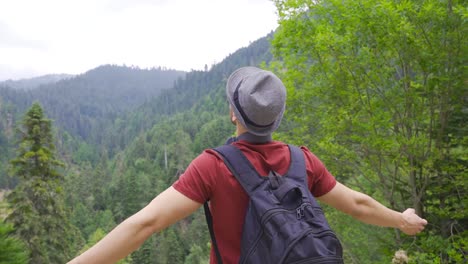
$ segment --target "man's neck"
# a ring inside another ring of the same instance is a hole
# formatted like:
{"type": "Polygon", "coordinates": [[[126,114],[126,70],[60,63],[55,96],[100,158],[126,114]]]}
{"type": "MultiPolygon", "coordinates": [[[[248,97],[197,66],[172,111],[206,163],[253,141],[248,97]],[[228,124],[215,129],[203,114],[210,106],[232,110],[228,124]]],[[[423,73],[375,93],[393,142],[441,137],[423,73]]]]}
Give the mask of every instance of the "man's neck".
{"type": "Polygon", "coordinates": [[[236,127],[236,135],[237,137],[249,131],[246,128],[239,124],[237,124],[236,127]]]}
{"type": "Polygon", "coordinates": [[[238,138],[254,143],[264,143],[272,141],[272,139],[271,135],[265,136],[259,136],[249,133],[247,129],[243,126],[241,124],[237,123],[236,128],[236,138],[238,138]]]}

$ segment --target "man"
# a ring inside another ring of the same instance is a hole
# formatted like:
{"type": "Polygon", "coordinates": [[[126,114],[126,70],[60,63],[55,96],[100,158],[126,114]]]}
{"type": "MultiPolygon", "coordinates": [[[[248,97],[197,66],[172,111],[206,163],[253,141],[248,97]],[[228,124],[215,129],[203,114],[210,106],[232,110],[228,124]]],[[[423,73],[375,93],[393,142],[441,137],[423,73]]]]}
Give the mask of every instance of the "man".
{"type": "MultiPolygon", "coordinates": [[[[135,250],[152,234],[162,230],[196,211],[205,201],[210,200],[210,205],[213,216],[213,227],[219,251],[222,256],[223,263],[237,263],[240,255],[240,243],[243,223],[249,198],[245,192],[224,163],[222,158],[213,150],[206,150],[191,162],[184,174],[170,187],[160,194],[143,209],[120,224],[98,243],[69,263],[115,263],[135,250]]],[[[253,67],[245,67],[237,70],[228,78],[226,91],[230,106],[230,120],[236,127],[236,138],[230,143],[239,148],[256,169],[260,175],[267,175],[271,169],[283,175],[288,169],[290,160],[289,147],[283,142],[272,141],[270,134],[279,127],[285,108],[286,91],[282,82],[273,73],[253,67]]],[[[389,209],[368,196],[350,189],[335,180],[318,158],[313,155],[307,148],[301,147],[305,158],[309,189],[318,200],[350,215],[363,222],[380,226],[397,228],[406,234],[413,235],[422,231],[428,222],[416,215],[414,209],[408,209],[402,213],[389,209]]],[[[211,263],[216,263],[213,249],[211,255],[211,263]]]]}

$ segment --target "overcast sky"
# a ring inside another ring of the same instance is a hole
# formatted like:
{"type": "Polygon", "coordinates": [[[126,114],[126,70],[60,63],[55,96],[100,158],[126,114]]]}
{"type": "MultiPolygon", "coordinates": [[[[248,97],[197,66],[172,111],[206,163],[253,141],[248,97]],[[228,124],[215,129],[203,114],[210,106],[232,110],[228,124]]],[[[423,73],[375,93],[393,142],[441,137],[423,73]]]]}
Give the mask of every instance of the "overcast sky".
{"type": "Polygon", "coordinates": [[[54,73],[79,74],[103,64],[133,65],[142,68],[162,66],[179,70],[203,69],[205,64],[209,66],[219,62],[231,53],[266,35],[277,27],[277,18],[275,6],[271,0],[41,0],[0,0],[0,80],[25,78],[54,73]]]}

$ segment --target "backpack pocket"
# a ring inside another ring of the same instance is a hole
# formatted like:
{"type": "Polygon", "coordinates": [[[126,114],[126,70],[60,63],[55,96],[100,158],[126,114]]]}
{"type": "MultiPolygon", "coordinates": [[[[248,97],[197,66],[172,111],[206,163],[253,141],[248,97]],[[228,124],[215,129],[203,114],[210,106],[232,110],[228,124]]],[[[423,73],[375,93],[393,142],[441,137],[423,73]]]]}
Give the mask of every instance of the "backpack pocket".
{"type": "Polygon", "coordinates": [[[281,264],[289,264],[326,263],[343,263],[342,257],[342,246],[334,232],[327,230],[319,232],[314,232],[313,228],[305,231],[293,241],[289,244],[282,259],[278,262],[281,264]]]}
{"type": "Polygon", "coordinates": [[[255,237],[251,236],[248,240],[251,243],[243,245],[240,263],[244,264],[249,263],[305,263],[341,263],[342,249],[339,240],[326,224],[323,213],[321,209],[313,206],[309,203],[305,203],[297,208],[287,210],[278,208],[270,211],[264,214],[261,222],[258,227],[255,237]]]}

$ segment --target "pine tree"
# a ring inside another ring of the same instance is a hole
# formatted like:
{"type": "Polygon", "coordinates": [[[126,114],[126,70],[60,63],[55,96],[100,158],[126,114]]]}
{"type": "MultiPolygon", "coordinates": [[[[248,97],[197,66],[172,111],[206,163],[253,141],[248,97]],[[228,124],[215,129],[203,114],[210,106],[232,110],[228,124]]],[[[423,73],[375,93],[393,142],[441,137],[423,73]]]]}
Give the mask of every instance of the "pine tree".
{"type": "Polygon", "coordinates": [[[13,224],[17,236],[23,240],[30,250],[30,263],[40,264],[45,263],[65,263],[70,253],[71,235],[74,230],[68,221],[64,205],[64,197],[62,187],[63,176],[56,169],[63,165],[55,156],[51,121],[45,118],[42,108],[38,103],[34,103],[25,115],[22,122],[21,127],[18,131],[20,141],[17,153],[17,157],[11,160],[11,170],[12,176],[18,178],[19,182],[15,189],[6,198],[12,209],[6,220],[13,224]]]}
{"type": "Polygon", "coordinates": [[[12,235],[14,230],[12,226],[0,220],[0,264],[22,264],[27,263],[28,256],[27,249],[23,243],[12,235]]]}

